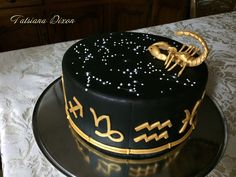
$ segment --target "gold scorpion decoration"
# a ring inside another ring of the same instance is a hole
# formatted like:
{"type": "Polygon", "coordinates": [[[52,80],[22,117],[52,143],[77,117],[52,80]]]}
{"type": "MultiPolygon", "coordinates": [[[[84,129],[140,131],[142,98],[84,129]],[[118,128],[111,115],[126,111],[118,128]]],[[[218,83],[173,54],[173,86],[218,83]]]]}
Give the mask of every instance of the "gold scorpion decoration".
{"type": "Polygon", "coordinates": [[[186,67],[194,67],[200,65],[206,58],[209,52],[208,47],[206,43],[202,37],[197,34],[193,32],[185,31],[178,31],[174,33],[178,36],[189,36],[197,40],[202,46],[203,50],[204,51],[200,54],[197,53],[201,50],[193,45],[189,45],[183,44],[179,51],[178,52],[177,48],[170,45],[166,42],[161,41],[155,43],[148,47],[148,49],[151,54],[151,55],[160,60],[165,61],[164,65],[166,70],[170,71],[176,67],[178,65],[182,67],[182,68],[178,73],[178,77],[181,75],[186,67]],[[168,55],[161,53],[162,50],[167,51],[168,55]],[[199,55],[196,57],[195,53],[199,55]],[[175,63],[171,65],[172,61],[173,62],[175,63]]]}

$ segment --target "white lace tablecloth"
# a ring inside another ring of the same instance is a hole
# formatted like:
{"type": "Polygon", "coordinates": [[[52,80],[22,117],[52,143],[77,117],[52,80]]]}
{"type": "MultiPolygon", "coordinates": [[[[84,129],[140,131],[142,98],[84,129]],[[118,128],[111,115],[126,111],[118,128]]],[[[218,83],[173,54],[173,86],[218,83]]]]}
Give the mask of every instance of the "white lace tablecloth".
{"type": "MultiPolygon", "coordinates": [[[[0,142],[3,171],[5,177],[22,177],[65,176],[54,168],[42,154],[37,145],[33,135],[31,123],[32,123],[32,114],[36,101],[44,89],[53,81],[61,75],[61,62],[64,53],[75,41],[66,42],[0,53],[0,142]]],[[[207,61],[209,72],[209,80],[207,88],[207,93],[220,108],[227,122],[227,129],[228,133],[226,149],[222,158],[214,170],[209,173],[209,177],[236,177],[236,79],[236,12],[229,13],[189,20],[179,22],[165,25],[135,30],[141,32],[155,34],[170,37],[186,43],[182,38],[176,38],[173,34],[174,31],[182,29],[186,30],[195,31],[203,36],[211,49],[207,61]]]]}

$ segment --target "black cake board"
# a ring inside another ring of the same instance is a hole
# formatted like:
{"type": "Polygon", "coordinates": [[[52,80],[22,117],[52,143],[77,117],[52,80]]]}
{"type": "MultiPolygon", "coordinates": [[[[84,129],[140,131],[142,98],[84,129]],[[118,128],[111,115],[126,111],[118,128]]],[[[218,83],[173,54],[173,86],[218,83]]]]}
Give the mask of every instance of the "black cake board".
{"type": "Polygon", "coordinates": [[[226,133],[225,122],[220,112],[212,101],[208,96],[205,97],[198,114],[198,119],[197,126],[192,135],[187,141],[170,152],[159,157],[155,157],[148,159],[135,160],[127,159],[120,159],[116,157],[112,157],[102,153],[82,141],[70,128],[65,113],[63,94],[60,77],[47,87],[38,100],[35,107],[33,115],[33,130],[36,141],[39,147],[48,160],[59,170],[67,176],[90,177],[108,177],[106,176],[115,177],[185,177],[204,176],[212,170],[218,162],[224,152],[226,141],[226,133]]]}

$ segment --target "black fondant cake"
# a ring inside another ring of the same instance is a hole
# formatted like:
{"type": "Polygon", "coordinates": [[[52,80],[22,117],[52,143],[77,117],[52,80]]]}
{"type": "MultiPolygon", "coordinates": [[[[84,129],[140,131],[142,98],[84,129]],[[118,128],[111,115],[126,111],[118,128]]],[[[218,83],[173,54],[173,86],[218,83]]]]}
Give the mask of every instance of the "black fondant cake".
{"type": "MultiPolygon", "coordinates": [[[[63,75],[63,85],[67,117],[71,126],[83,140],[103,151],[112,154],[131,157],[144,157],[162,153],[178,145],[187,139],[190,135],[196,124],[196,113],[203,98],[208,74],[206,64],[203,63],[195,67],[187,67],[179,78],[178,73],[182,65],[176,66],[173,70],[169,71],[165,69],[164,62],[153,57],[148,49],[149,46],[158,41],[163,41],[174,47],[178,50],[181,50],[182,44],[164,37],[139,33],[110,33],[91,37],[81,40],[68,49],[64,56],[62,65],[63,75]]],[[[168,51],[161,48],[160,51],[168,56],[168,51]]]]}

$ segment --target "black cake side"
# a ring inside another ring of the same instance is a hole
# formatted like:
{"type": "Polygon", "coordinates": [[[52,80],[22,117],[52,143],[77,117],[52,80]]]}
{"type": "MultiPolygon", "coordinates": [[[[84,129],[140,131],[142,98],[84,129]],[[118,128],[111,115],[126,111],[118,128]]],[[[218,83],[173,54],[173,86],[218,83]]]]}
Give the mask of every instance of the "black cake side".
{"type": "Polygon", "coordinates": [[[190,135],[196,124],[196,113],[203,98],[208,74],[205,62],[196,67],[186,68],[180,78],[177,75],[179,67],[169,72],[164,68],[163,62],[154,58],[147,49],[152,44],[157,41],[165,41],[179,49],[182,44],[164,37],[139,33],[109,33],[111,34],[100,35],[87,38],[78,42],[68,49],[64,56],[62,65],[63,73],[63,84],[66,107],[67,117],[71,126],[79,135],[83,139],[94,146],[108,153],[131,157],[142,157],[162,153],[176,146],[186,140],[190,135]]]}

